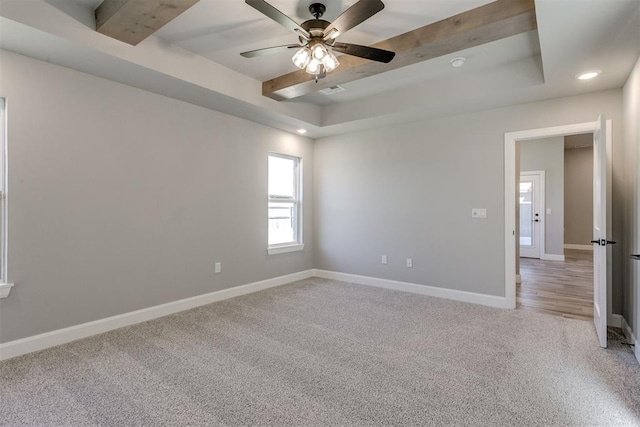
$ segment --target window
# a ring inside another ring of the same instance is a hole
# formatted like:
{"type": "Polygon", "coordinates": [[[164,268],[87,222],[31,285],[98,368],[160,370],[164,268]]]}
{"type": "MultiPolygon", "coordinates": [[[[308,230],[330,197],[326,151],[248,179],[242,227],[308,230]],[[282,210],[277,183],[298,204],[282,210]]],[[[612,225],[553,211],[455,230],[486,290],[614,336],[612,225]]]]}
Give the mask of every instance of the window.
{"type": "Polygon", "coordinates": [[[7,183],[6,181],[7,175],[6,136],[6,127],[5,100],[0,97],[0,298],[8,297],[12,284],[7,283],[7,271],[6,267],[7,263],[7,254],[6,250],[7,244],[7,183]]]}
{"type": "Polygon", "coordinates": [[[294,157],[273,153],[269,155],[268,174],[268,254],[275,254],[302,250],[301,203],[301,159],[294,157]]]}

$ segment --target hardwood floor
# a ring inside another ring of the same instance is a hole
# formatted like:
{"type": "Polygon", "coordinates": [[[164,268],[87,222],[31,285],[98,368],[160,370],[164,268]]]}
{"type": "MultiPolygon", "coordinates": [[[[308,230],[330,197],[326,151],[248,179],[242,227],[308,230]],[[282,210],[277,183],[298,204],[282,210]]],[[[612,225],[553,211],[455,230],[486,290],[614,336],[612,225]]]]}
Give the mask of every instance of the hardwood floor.
{"type": "Polygon", "coordinates": [[[520,258],[520,271],[522,283],[517,285],[517,308],[531,310],[561,316],[586,320],[591,320],[593,316],[593,251],[565,250],[565,261],[545,261],[537,259],[525,258],[520,258]]]}

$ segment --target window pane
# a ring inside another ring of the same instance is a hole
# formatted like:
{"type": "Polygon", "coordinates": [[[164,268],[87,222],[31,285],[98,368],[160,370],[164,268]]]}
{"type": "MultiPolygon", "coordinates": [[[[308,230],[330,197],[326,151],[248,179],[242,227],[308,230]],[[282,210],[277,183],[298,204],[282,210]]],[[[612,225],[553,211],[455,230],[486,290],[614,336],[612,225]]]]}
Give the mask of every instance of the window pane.
{"type": "Polygon", "coordinates": [[[271,196],[278,196],[295,198],[295,168],[297,159],[273,156],[269,156],[268,194],[271,196]]]}
{"type": "Polygon", "coordinates": [[[296,244],[301,242],[299,214],[300,215],[299,183],[301,179],[300,175],[300,159],[283,155],[269,155],[268,184],[268,245],[272,246],[296,244]]]}
{"type": "Polygon", "coordinates": [[[533,194],[532,190],[533,184],[532,182],[520,182],[520,189],[519,199],[520,203],[520,246],[529,247],[533,247],[533,228],[532,230],[533,209],[532,198],[533,194]]]}
{"type": "Polygon", "coordinates": [[[297,241],[296,231],[297,227],[295,223],[297,204],[288,202],[269,202],[268,208],[269,214],[268,236],[269,240],[268,245],[274,245],[288,243],[293,243],[297,241]]]}

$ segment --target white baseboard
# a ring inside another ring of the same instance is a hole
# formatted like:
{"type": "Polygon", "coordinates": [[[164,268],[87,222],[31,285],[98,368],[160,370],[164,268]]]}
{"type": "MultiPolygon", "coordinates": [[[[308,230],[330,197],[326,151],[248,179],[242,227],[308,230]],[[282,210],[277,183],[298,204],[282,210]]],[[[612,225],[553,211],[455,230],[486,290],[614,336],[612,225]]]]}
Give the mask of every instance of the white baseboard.
{"type": "Polygon", "coordinates": [[[21,355],[41,350],[116,329],[161,317],[200,306],[282,285],[312,277],[313,269],[291,274],[209,293],[163,304],[82,324],[0,344],[0,360],[5,360],[21,355]]]}
{"type": "Polygon", "coordinates": [[[1,283],[0,281],[0,298],[5,298],[9,296],[11,289],[14,285],[15,284],[9,283],[1,283]]]}
{"type": "Polygon", "coordinates": [[[464,291],[429,286],[410,283],[344,273],[315,269],[313,275],[317,277],[354,283],[424,295],[443,298],[501,308],[509,308],[505,297],[501,297],[464,291]]]}
{"type": "Polygon", "coordinates": [[[516,283],[522,283],[522,279],[520,274],[516,274],[516,283]]]}
{"type": "Polygon", "coordinates": [[[564,255],[548,254],[544,253],[546,254],[542,254],[540,259],[542,260],[559,261],[565,261],[565,259],[564,255]]]}
{"type": "Polygon", "coordinates": [[[640,354],[639,343],[631,328],[624,317],[621,316],[622,323],[621,328],[628,342],[634,344],[634,354],[639,364],[640,362],[640,354]]]}
{"type": "Polygon", "coordinates": [[[571,244],[565,244],[564,247],[566,249],[582,250],[593,251],[593,245],[572,244],[571,244]]]}

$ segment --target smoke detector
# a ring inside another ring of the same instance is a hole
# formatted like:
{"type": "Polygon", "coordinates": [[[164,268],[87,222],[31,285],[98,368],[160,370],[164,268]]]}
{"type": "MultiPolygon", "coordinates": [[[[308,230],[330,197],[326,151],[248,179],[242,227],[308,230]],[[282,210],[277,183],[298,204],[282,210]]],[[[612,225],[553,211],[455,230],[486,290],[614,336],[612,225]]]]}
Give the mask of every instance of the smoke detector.
{"type": "Polygon", "coordinates": [[[458,68],[463,66],[466,60],[466,58],[462,57],[455,57],[457,58],[453,58],[450,62],[452,66],[458,68]]]}

